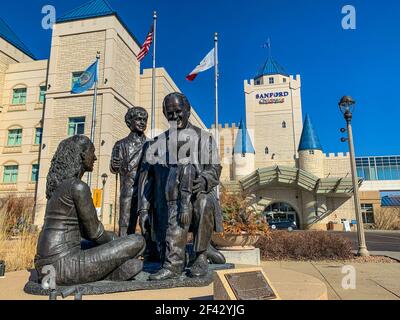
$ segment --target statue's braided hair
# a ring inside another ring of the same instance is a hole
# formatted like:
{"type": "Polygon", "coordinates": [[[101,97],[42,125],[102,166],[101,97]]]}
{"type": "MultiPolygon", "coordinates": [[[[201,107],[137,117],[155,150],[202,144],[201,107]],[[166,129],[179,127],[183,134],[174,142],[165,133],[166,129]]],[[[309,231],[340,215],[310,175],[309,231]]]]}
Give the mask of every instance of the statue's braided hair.
{"type": "Polygon", "coordinates": [[[61,183],[67,179],[74,177],[78,177],[82,169],[82,154],[88,150],[92,144],[89,138],[83,135],[75,135],[64,140],[60,143],[52,159],[50,168],[47,177],[46,194],[46,198],[50,199],[53,194],[61,183]]]}

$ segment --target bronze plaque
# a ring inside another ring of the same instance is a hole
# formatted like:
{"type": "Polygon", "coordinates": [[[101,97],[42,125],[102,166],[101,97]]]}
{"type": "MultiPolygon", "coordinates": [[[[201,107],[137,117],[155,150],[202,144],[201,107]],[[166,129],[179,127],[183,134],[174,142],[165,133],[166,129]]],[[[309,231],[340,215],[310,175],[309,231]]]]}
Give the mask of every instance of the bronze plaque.
{"type": "Polygon", "coordinates": [[[252,272],[235,273],[231,273],[225,274],[225,277],[233,291],[235,295],[238,300],[270,300],[278,298],[261,271],[250,271],[252,272]]]}

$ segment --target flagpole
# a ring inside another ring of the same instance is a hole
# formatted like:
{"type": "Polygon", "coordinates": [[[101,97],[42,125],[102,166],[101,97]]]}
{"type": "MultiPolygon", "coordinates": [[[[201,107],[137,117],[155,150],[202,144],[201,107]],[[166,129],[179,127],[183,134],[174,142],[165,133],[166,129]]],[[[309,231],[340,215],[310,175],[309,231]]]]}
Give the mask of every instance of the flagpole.
{"type": "MultiPolygon", "coordinates": [[[[215,136],[217,152],[218,160],[220,156],[220,151],[219,144],[220,146],[219,135],[219,121],[218,116],[219,118],[218,109],[218,85],[219,71],[218,50],[218,34],[219,33],[215,32],[214,39],[214,59],[215,81],[215,136]]],[[[220,187],[218,184],[217,189],[217,198],[219,201],[220,197],[220,187]]]]}
{"type": "MultiPolygon", "coordinates": [[[[97,101],[98,83],[98,76],[99,78],[98,71],[98,62],[100,58],[100,52],[98,51],[96,56],[97,62],[97,69],[96,71],[97,75],[96,80],[94,86],[94,96],[93,100],[92,117],[91,128],[90,139],[94,145],[95,130],[96,126],[97,101]]],[[[88,171],[88,180],[87,180],[89,188],[91,188],[92,177],[92,173],[88,171]]]]}
{"type": "Polygon", "coordinates": [[[152,100],[151,119],[151,138],[153,139],[155,135],[155,115],[156,95],[156,41],[157,21],[157,13],[158,12],[154,11],[153,18],[154,21],[153,26],[153,33],[154,31],[153,38],[153,58],[152,79],[152,100]]]}
{"type": "Polygon", "coordinates": [[[218,60],[218,33],[215,33],[214,42],[215,46],[214,51],[215,81],[215,137],[217,149],[219,155],[219,143],[220,145],[219,136],[219,122],[218,115],[219,117],[218,110],[218,79],[219,75],[218,60]]]}

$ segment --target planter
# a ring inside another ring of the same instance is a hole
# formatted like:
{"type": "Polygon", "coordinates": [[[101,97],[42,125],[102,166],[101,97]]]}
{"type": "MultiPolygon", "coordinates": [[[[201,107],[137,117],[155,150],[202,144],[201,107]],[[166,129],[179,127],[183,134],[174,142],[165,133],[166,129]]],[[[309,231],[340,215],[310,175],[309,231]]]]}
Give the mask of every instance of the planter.
{"type": "Polygon", "coordinates": [[[248,235],[250,234],[235,235],[220,233],[215,233],[212,237],[212,242],[216,245],[218,249],[223,250],[253,250],[255,244],[259,239],[261,235],[248,235]]]}

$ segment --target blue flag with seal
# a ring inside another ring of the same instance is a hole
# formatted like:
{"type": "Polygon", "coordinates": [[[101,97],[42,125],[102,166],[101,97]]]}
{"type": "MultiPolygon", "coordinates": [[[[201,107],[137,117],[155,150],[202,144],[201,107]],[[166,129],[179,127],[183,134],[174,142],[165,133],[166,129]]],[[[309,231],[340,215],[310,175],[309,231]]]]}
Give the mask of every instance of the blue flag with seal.
{"type": "Polygon", "coordinates": [[[87,70],[83,72],[81,76],[76,80],[74,84],[71,93],[76,94],[82,93],[92,88],[94,84],[98,81],[98,60],[90,66],[87,70]]]}

